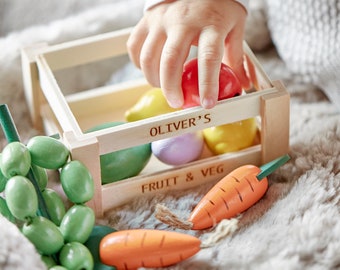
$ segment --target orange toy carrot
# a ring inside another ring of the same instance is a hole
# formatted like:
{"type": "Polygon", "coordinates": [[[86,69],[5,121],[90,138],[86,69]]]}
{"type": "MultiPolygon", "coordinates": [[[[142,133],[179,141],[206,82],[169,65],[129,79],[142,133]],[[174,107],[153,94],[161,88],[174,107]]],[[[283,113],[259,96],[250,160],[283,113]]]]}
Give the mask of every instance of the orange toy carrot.
{"type": "Polygon", "coordinates": [[[101,261],[105,264],[116,267],[117,270],[137,269],[139,267],[163,267],[178,263],[196,254],[200,249],[201,241],[196,237],[176,232],[157,230],[137,229],[133,230],[117,231],[105,236],[100,243],[99,251],[101,261]]]}
{"type": "Polygon", "coordinates": [[[250,165],[246,165],[236,169],[226,176],[213,187],[203,198],[197,205],[191,214],[189,220],[193,225],[192,229],[197,230],[208,228],[213,226],[223,219],[229,219],[246,210],[258,201],[265,193],[268,187],[268,182],[266,177],[260,181],[255,176],[261,171],[258,167],[250,165]]]}
{"type": "Polygon", "coordinates": [[[238,168],[233,171],[220,180],[201,200],[192,212],[187,221],[182,221],[177,217],[162,206],[158,206],[157,210],[156,217],[165,223],[185,229],[199,230],[208,228],[215,225],[222,220],[232,218],[246,210],[260,200],[266,192],[268,187],[268,181],[266,176],[283,164],[290,158],[286,155],[264,165],[260,168],[253,165],[245,165],[238,168]]]}

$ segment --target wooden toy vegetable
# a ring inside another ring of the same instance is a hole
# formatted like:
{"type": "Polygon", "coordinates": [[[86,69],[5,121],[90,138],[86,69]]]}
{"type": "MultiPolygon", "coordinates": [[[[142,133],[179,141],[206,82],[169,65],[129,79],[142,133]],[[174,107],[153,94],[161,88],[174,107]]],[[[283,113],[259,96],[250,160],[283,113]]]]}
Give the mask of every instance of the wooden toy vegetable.
{"type": "Polygon", "coordinates": [[[6,145],[3,150],[1,157],[1,170],[3,175],[7,178],[17,175],[21,175],[26,176],[30,168],[31,164],[31,156],[26,146],[19,142],[13,142],[6,145]]]}
{"type": "Polygon", "coordinates": [[[88,170],[81,162],[77,160],[73,160],[68,163],[62,167],[60,174],[60,180],[64,191],[70,201],[77,204],[81,203],[80,204],[88,202],[94,195],[94,183],[91,175],[88,170]]]}
{"type": "Polygon", "coordinates": [[[50,269],[55,269],[55,270],[59,268],[55,268],[53,267],[57,267],[56,263],[52,257],[53,256],[46,255],[42,255],[41,258],[42,261],[45,265],[47,269],[52,270],[50,269]]]}
{"type": "Polygon", "coordinates": [[[254,142],[257,132],[257,123],[255,117],[247,119],[228,124],[207,128],[203,130],[203,135],[206,143],[209,149],[216,155],[222,154],[230,152],[238,151],[247,147],[251,146],[254,142]]]}
{"type": "Polygon", "coordinates": [[[69,151],[65,145],[60,141],[54,138],[46,136],[35,136],[28,141],[27,146],[32,158],[32,163],[43,168],[50,169],[58,169],[64,165],[67,161],[69,157],[69,151]]]}
{"type": "MultiPolygon", "coordinates": [[[[148,163],[151,157],[151,143],[144,144],[128,148],[105,154],[100,156],[101,178],[102,184],[106,184],[114,182],[138,175],[144,168],[148,163]]],[[[124,124],[124,122],[111,122],[107,123],[103,123],[86,131],[89,132],[124,124]]]]}
{"type": "Polygon", "coordinates": [[[144,93],[134,106],[125,112],[125,119],[130,122],[140,120],[159,115],[176,111],[177,110],[169,106],[165,98],[161,89],[159,88],[152,88],[145,93],[144,93]]]}
{"type": "Polygon", "coordinates": [[[68,270],[68,269],[62,266],[58,265],[55,265],[47,269],[52,270],[68,270]]]}
{"type": "MultiPolygon", "coordinates": [[[[198,62],[196,57],[185,64],[182,76],[182,88],[184,100],[183,108],[187,108],[200,105],[199,89],[198,82],[198,62]]],[[[219,78],[219,87],[218,100],[222,100],[236,96],[241,95],[242,91],[241,85],[238,79],[234,73],[231,68],[223,63],[221,63],[220,73],[219,78]]]]}
{"type": "Polygon", "coordinates": [[[82,204],[78,205],[74,205],[67,211],[62,220],[59,228],[64,238],[65,242],[76,242],[83,243],[87,240],[91,233],[95,223],[95,216],[93,210],[89,207],[85,205],[82,204]]]}
{"type": "Polygon", "coordinates": [[[46,189],[42,190],[42,195],[46,205],[51,221],[58,226],[59,226],[66,212],[66,209],[64,203],[61,198],[57,192],[49,188],[44,188],[46,189]]]}
{"type": "Polygon", "coordinates": [[[15,218],[12,214],[8,208],[6,200],[4,198],[0,197],[0,214],[4,216],[6,218],[11,222],[13,223],[15,222],[15,218]]]}
{"type": "Polygon", "coordinates": [[[181,165],[198,159],[202,152],[204,145],[204,141],[202,133],[199,131],[196,132],[186,133],[176,136],[152,142],[151,145],[152,153],[161,161],[166,164],[173,165],[181,165]]]}
{"type": "Polygon", "coordinates": [[[92,256],[90,252],[83,244],[76,242],[70,242],[72,243],[68,243],[63,246],[60,252],[60,256],[59,257],[61,265],[68,269],[92,270],[94,265],[92,256]]]}
{"type": "Polygon", "coordinates": [[[22,144],[10,114],[6,105],[0,104],[0,123],[8,143],[5,155],[1,153],[0,171],[5,171],[9,179],[1,174],[1,184],[4,188],[5,197],[0,197],[0,212],[12,222],[18,226],[21,231],[34,245],[37,251],[42,255],[47,266],[56,269],[78,269],[93,270],[93,259],[91,253],[82,243],[88,239],[94,225],[95,220],[94,211],[83,203],[92,199],[94,192],[94,185],[92,177],[86,167],[78,161],[69,161],[70,155],[69,151],[62,142],[50,137],[40,136],[31,138],[26,146],[22,144]],[[48,177],[45,168],[62,170],[64,191],[69,200],[77,204],[66,211],[61,198],[56,192],[47,188],[48,177]],[[30,161],[27,156],[31,157],[30,161]]]}
{"type": "Polygon", "coordinates": [[[38,166],[34,164],[31,164],[32,173],[33,173],[37,182],[38,188],[39,186],[40,191],[43,191],[47,186],[48,181],[48,177],[46,169],[38,166]]]}
{"type": "Polygon", "coordinates": [[[22,228],[22,232],[34,245],[39,252],[45,255],[50,255],[54,254],[60,250],[64,244],[64,240],[63,236],[57,226],[53,222],[46,218],[39,216],[35,216],[32,220],[25,223],[22,228]]]}
{"type": "Polygon", "coordinates": [[[124,269],[136,269],[139,267],[163,267],[175,264],[196,254],[200,249],[201,240],[193,236],[175,232],[158,230],[137,229],[135,230],[128,230],[111,233],[103,238],[100,243],[100,258],[104,264],[115,266],[117,270],[124,269]]]}
{"type": "Polygon", "coordinates": [[[0,152],[0,192],[3,192],[7,183],[7,179],[8,180],[3,174],[1,170],[1,158],[2,154],[0,152]]]}
{"type": "Polygon", "coordinates": [[[38,209],[38,198],[33,185],[26,177],[20,175],[16,175],[9,179],[6,185],[5,190],[6,201],[9,209],[15,218],[24,221],[27,217],[35,216],[38,209]]]}
{"type": "Polygon", "coordinates": [[[234,170],[223,178],[204,196],[191,213],[187,221],[178,218],[166,208],[159,205],[156,214],[157,218],[167,224],[186,229],[200,230],[212,227],[222,220],[232,218],[246,210],[260,200],[267,190],[268,186],[268,181],[266,176],[288,160],[290,156],[286,155],[264,165],[260,168],[253,165],[244,165],[234,170]]]}

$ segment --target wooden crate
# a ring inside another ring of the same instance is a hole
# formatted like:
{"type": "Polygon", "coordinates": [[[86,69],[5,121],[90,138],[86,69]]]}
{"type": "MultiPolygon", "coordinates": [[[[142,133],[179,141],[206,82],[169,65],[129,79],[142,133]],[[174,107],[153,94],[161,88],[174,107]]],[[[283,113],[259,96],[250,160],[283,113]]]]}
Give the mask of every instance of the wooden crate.
{"type": "Polygon", "coordinates": [[[102,87],[64,96],[52,72],[125,54],[127,53],[125,45],[131,29],[124,29],[113,32],[51,46],[44,44],[33,45],[22,50],[22,63],[25,92],[33,123],[36,128],[43,130],[49,135],[59,133],[64,143],[69,147],[73,159],[81,160],[89,169],[95,181],[95,197],[88,203],[94,209],[97,216],[101,216],[109,209],[127,202],[137,196],[147,195],[170,190],[189,188],[210,181],[217,181],[233,169],[244,164],[260,165],[287,153],[289,149],[289,95],[280,81],[271,81],[265,73],[248,46],[244,43],[245,63],[254,86],[253,91],[241,96],[219,102],[213,109],[207,110],[197,107],[179,111],[89,133],[84,133],[85,129],[101,122],[124,120],[124,112],[134,104],[138,98],[151,87],[143,80],[125,82],[115,85],[102,87]],[[167,166],[153,158],[139,176],[106,185],[101,185],[100,155],[118,150],[193,131],[246,119],[255,116],[259,119],[259,139],[257,144],[241,151],[215,156],[210,155],[204,150],[201,159],[182,166],[167,166]],[[171,123],[183,123],[183,128],[164,131],[171,123]],[[157,134],[150,135],[150,130],[158,130],[157,134]],[[188,125],[191,119],[195,119],[195,125],[188,125]],[[208,116],[211,121],[200,121],[208,116]]]}

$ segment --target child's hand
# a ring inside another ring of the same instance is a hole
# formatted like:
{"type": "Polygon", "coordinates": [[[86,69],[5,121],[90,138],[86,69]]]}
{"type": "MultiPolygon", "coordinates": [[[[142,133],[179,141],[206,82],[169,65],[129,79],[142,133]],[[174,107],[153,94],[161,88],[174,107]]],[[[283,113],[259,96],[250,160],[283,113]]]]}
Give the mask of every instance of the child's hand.
{"type": "Polygon", "coordinates": [[[146,78],[153,86],[161,87],[169,103],[173,107],[178,108],[182,106],[183,100],[181,85],[181,78],[184,64],[189,53],[191,45],[198,45],[199,75],[199,90],[202,107],[211,108],[217,103],[219,70],[221,61],[231,66],[238,77],[243,87],[247,89],[250,85],[243,66],[243,35],[246,16],[246,11],[242,5],[232,0],[182,0],[180,1],[168,1],[155,6],[146,12],[144,16],[132,32],[127,44],[130,57],[134,64],[142,69],[146,78]]]}

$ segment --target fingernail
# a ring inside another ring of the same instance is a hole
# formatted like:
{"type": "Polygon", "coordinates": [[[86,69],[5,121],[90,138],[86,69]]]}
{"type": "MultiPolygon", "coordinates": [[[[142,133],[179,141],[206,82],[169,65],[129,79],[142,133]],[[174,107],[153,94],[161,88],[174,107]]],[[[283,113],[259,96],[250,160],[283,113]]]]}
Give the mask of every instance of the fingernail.
{"type": "Polygon", "coordinates": [[[168,100],[168,102],[171,107],[176,109],[177,108],[181,108],[183,104],[183,102],[179,99],[176,99],[172,100],[168,100]]]}
{"type": "Polygon", "coordinates": [[[202,107],[206,109],[209,109],[214,107],[215,105],[215,100],[212,98],[203,98],[201,102],[202,107]]]}

